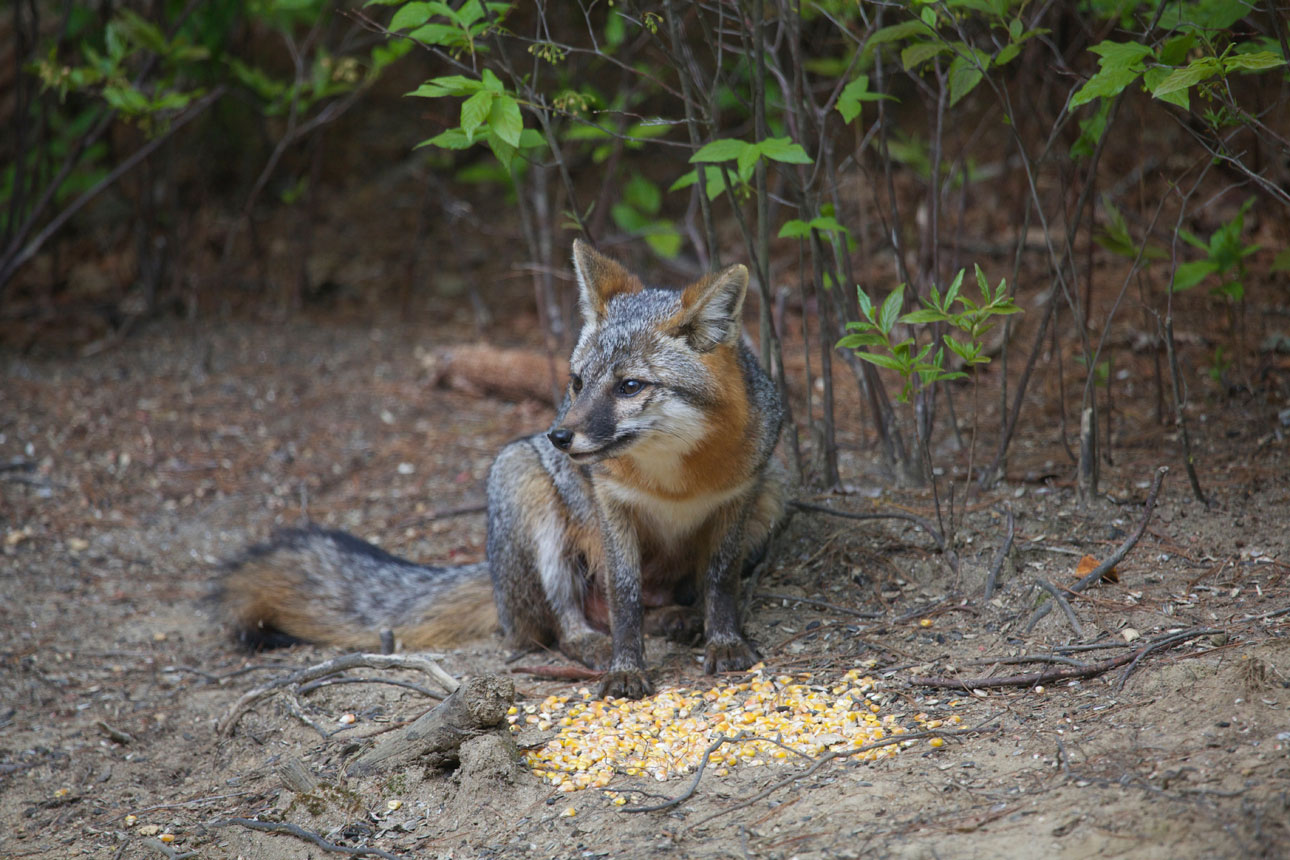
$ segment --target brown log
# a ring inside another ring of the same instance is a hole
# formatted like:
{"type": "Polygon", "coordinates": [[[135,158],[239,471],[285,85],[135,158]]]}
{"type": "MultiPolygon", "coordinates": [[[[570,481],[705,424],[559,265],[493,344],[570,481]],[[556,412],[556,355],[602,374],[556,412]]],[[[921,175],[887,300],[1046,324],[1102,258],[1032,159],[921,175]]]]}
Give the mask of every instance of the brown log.
{"type": "Polygon", "coordinates": [[[366,776],[378,771],[420,761],[432,767],[452,767],[458,762],[460,746],[464,741],[504,725],[506,713],[514,698],[514,685],[510,678],[485,675],[467,679],[443,702],[407,726],[382,736],[376,743],[353,759],[347,769],[350,776],[366,776]]]}
{"type": "Polygon", "coordinates": [[[568,380],[568,362],[562,358],[550,359],[546,353],[537,350],[503,349],[483,344],[454,346],[440,355],[439,380],[443,386],[467,393],[491,396],[512,401],[532,400],[549,403],[553,392],[564,388],[568,380]]]}

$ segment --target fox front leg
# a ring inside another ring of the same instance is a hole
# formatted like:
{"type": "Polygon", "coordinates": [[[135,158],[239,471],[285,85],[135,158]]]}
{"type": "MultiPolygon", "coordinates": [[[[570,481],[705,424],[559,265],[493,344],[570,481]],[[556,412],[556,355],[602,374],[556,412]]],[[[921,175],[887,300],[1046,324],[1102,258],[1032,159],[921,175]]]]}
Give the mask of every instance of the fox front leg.
{"type": "Polygon", "coordinates": [[[743,559],[746,553],[745,527],[752,505],[746,501],[727,507],[719,514],[715,526],[721,533],[707,567],[705,585],[705,622],[707,637],[703,670],[708,674],[749,669],[760,657],[740,633],[738,614],[738,588],[743,559]]]}
{"type": "Polygon", "coordinates": [[[612,657],[608,671],[603,674],[599,690],[599,696],[638,699],[653,693],[653,686],[646,674],[644,665],[643,616],[640,549],[638,538],[623,512],[605,508],[603,501],[600,510],[602,532],[604,540],[606,586],[609,602],[612,645],[612,657]]]}

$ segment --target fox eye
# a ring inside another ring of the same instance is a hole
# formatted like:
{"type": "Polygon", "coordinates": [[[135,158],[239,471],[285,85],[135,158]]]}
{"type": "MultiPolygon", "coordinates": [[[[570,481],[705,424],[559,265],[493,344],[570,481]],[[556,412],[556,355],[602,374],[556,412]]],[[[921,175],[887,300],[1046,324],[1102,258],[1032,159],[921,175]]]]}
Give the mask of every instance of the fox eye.
{"type": "Polygon", "coordinates": [[[580,392],[583,386],[582,378],[578,374],[573,374],[570,381],[571,387],[574,394],[576,394],[580,392]]]}
{"type": "Polygon", "coordinates": [[[617,388],[617,393],[619,397],[629,398],[634,396],[646,387],[647,383],[636,379],[625,379],[620,382],[617,388]]]}

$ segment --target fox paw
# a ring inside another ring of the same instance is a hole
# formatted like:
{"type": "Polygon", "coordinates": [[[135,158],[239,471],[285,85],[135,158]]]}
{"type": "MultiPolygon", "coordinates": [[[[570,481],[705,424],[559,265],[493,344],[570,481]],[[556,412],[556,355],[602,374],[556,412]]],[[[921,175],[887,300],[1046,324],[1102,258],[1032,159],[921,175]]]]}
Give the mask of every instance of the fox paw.
{"type": "Polygon", "coordinates": [[[606,672],[602,677],[598,694],[601,698],[612,697],[618,698],[639,699],[652,694],[655,690],[643,670],[631,670],[618,670],[606,672]]]}
{"type": "Polygon", "coordinates": [[[698,610],[692,607],[675,605],[663,607],[647,611],[644,620],[644,633],[663,636],[672,641],[687,645],[695,644],[703,629],[703,620],[698,610]]]}
{"type": "Polygon", "coordinates": [[[571,659],[578,661],[590,668],[598,670],[606,670],[611,663],[613,650],[611,638],[603,633],[589,632],[560,643],[560,650],[571,659]]]}
{"type": "Polygon", "coordinates": [[[747,670],[758,661],[759,655],[743,638],[737,637],[733,639],[709,640],[706,648],[704,660],[704,673],[709,674],[747,670]]]}

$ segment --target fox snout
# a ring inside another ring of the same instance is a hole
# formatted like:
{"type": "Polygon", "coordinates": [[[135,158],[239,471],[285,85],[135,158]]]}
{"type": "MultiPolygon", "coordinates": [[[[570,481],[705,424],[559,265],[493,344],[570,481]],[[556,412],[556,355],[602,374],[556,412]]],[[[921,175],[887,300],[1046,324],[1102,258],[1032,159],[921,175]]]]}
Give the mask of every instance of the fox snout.
{"type": "Polygon", "coordinates": [[[562,451],[568,451],[574,439],[574,432],[566,428],[560,427],[550,431],[547,436],[551,443],[558,449],[562,451]]]}

